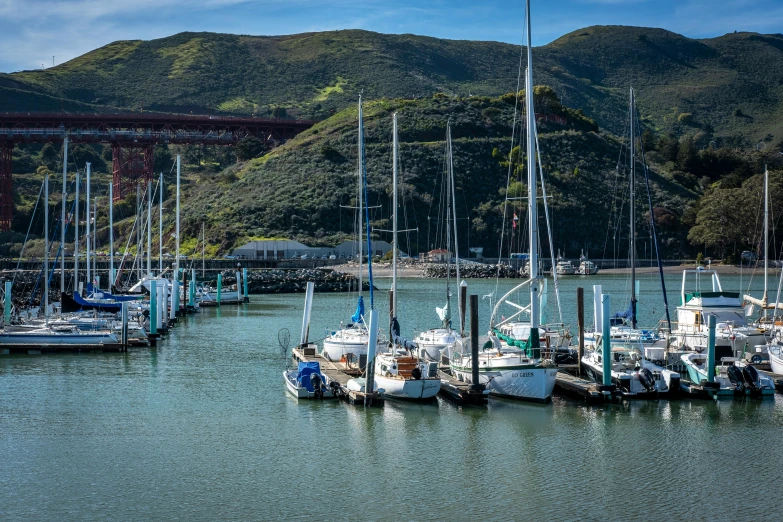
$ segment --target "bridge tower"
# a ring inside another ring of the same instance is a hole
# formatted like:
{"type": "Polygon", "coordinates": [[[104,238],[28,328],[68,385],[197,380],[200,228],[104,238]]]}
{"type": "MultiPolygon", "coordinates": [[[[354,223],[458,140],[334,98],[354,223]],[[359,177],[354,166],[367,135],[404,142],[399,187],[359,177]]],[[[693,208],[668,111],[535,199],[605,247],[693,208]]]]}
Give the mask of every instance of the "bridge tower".
{"type": "Polygon", "coordinates": [[[14,147],[13,142],[7,141],[3,141],[0,145],[0,231],[10,231],[13,214],[13,199],[12,176],[12,155],[14,147]]]}
{"type": "Polygon", "coordinates": [[[113,185],[113,195],[114,201],[120,200],[135,190],[135,187],[139,184],[146,186],[147,181],[153,181],[153,157],[154,145],[150,143],[124,143],[113,141],[112,146],[113,159],[112,163],[113,185]]]}

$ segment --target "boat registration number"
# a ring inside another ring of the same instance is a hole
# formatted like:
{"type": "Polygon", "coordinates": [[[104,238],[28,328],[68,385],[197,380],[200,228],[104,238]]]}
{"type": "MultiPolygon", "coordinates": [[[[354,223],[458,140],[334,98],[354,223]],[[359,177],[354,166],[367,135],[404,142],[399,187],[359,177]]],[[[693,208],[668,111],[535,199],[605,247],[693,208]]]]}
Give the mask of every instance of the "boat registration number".
{"type": "Polygon", "coordinates": [[[532,377],[534,376],[533,372],[518,372],[516,373],[512,373],[512,378],[527,378],[532,377]]]}

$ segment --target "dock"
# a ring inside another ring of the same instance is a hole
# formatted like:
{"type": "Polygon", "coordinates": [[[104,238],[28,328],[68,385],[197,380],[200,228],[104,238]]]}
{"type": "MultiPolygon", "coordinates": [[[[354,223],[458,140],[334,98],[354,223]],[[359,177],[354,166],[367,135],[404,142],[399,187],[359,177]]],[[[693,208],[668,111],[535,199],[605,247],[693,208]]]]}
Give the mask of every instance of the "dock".
{"type": "Polygon", "coordinates": [[[775,387],[776,391],[783,393],[783,375],[777,374],[767,370],[760,370],[757,365],[756,367],[758,371],[759,369],[759,373],[773,380],[775,387]]]}
{"type": "Polygon", "coordinates": [[[452,402],[458,405],[463,405],[484,406],[488,404],[488,398],[489,392],[482,383],[481,389],[474,389],[472,385],[459,380],[455,377],[443,371],[449,367],[440,367],[438,371],[438,375],[441,380],[441,387],[438,393],[443,397],[452,402]]]}
{"type": "Polygon", "coordinates": [[[583,399],[589,402],[610,402],[614,399],[612,390],[614,386],[607,388],[598,383],[577,377],[560,368],[556,378],[555,391],[565,395],[583,399]]]}
{"type": "Polygon", "coordinates": [[[361,376],[363,372],[358,366],[345,362],[335,362],[327,360],[317,352],[315,345],[311,344],[297,347],[292,350],[292,357],[295,362],[319,362],[321,373],[331,381],[336,381],[341,386],[338,390],[338,397],[350,404],[362,406],[364,405],[381,407],[384,403],[384,396],[377,392],[365,392],[350,390],[346,386],[350,379],[361,376]]]}

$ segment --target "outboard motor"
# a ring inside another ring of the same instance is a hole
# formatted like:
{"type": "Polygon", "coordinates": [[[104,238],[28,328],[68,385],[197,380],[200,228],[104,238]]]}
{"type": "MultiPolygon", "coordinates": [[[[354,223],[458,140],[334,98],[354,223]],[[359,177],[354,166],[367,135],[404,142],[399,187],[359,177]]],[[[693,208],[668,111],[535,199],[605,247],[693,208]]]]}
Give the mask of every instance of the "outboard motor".
{"type": "Polygon", "coordinates": [[[744,387],[745,381],[742,370],[735,366],[731,364],[727,369],[728,378],[733,385],[738,389],[744,387]]]}
{"type": "Polygon", "coordinates": [[[759,376],[758,371],[753,366],[747,365],[742,368],[742,373],[745,380],[748,386],[756,390],[760,389],[759,376]]]}
{"type": "Polygon", "coordinates": [[[314,392],[314,396],[319,399],[323,399],[323,388],[324,388],[322,380],[319,374],[315,373],[310,374],[310,379],[314,392]]]}
{"type": "Polygon", "coordinates": [[[419,380],[422,378],[422,374],[421,370],[418,365],[412,369],[411,374],[411,375],[414,380],[419,380]]]}
{"type": "Polygon", "coordinates": [[[638,376],[639,380],[642,385],[648,392],[652,392],[656,390],[656,387],[654,377],[652,373],[649,369],[645,368],[641,368],[638,372],[638,376]]]}

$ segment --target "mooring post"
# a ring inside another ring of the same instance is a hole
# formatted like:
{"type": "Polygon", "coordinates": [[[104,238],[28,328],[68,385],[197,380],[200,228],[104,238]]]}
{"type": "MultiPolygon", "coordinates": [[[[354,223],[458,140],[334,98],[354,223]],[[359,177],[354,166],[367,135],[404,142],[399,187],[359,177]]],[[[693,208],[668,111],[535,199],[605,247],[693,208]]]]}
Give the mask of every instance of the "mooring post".
{"type": "Polygon", "coordinates": [[[242,270],[243,286],[243,291],[244,289],[243,296],[243,302],[247,303],[248,301],[249,303],[248,279],[248,275],[247,268],[243,268],[242,270]]]}
{"type": "Polygon", "coordinates": [[[471,349],[471,390],[482,390],[483,387],[479,381],[479,308],[478,295],[470,295],[470,327],[471,349]]]}
{"type": "Polygon", "coordinates": [[[189,284],[190,285],[189,292],[189,307],[194,308],[195,306],[195,288],[196,290],[195,281],[191,280],[189,284]]]}
{"type": "Polygon", "coordinates": [[[465,323],[467,303],[467,283],[463,280],[460,284],[460,295],[459,299],[460,307],[460,335],[464,338],[465,328],[465,323]]]}
{"type": "Polygon", "coordinates": [[[602,384],[609,387],[612,383],[611,376],[611,346],[610,323],[610,299],[608,294],[602,294],[601,298],[603,327],[602,330],[602,367],[603,373],[602,384]]]}
{"type": "Polygon", "coordinates": [[[374,390],[374,362],[377,343],[378,329],[378,310],[371,310],[369,313],[369,333],[367,359],[366,367],[365,406],[369,406],[374,390]]]}
{"type": "Polygon", "coordinates": [[[4,327],[7,328],[9,327],[11,318],[12,298],[12,281],[5,281],[4,306],[4,327]]]}
{"type": "Polygon", "coordinates": [[[309,331],[314,288],[314,282],[309,281],[306,285],[306,294],[302,328],[300,340],[300,347],[305,346],[309,341],[309,331]]]}
{"type": "Polygon", "coordinates": [[[220,305],[222,289],[222,273],[218,273],[217,280],[217,292],[216,297],[218,307],[220,305]]]}
{"type": "Polygon", "coordinates": [[[189,292],[188,277],[188,272],[185,268],[182,271],[183,280],[182,285],[183,298],[182,299],[182,306],[180,310],[178,310],[178,315],[183,315],[187,312],[188,300],[185,295],[185,292],[189,292]]]}
{"type": "Polygon", "coordinates": [[[713,315],[708,315],[708,338],[707,363],[707,381],[711,383],[715,382],[715,370],[716,362],[715,357],[716,321],[716,317],[713,315]]]}
{"type": "Polygon", "coordinates": [[[593,285],[594,315],[594,323],[593,327],[594,335],[601,331],[603,327],[602,310],[601,296],[603,295],[602,290],[602,285],[593,285]]]}
{"type": "Polygon", "coordinates": [[[158,323],[158,304],[157,281],[156,279],[150,279],[150,308],[149,312],[150,320],[150,335],[157,335],[158,323]]]}
{"type": "Polygon", "coordinates": [[[167,282],[164,278],[164,284],[162,288],[162,292],[161,301],[162,301],[160,310],[161,316],[160,328],[163,329],[165,325],[165,330],[168,330],[168,323],[167,319],[168,317],[169,295],[169,291],[167,282]]]}
{"type": "Polygon", "coordinates": [[[170,312],[170,321],[176,321],[176,318],[179,312],[179,301],[180,297],[179,290],[179,280],[176,276],[172,283],[171,307],[170,312]]]}
{"type": "Polygon", "coordinates": [[[237,297],[238,301],[242,302],[243,300],[241,285],[241,273],[238,269],[235,273],[236,283],[237,293],[237,297]]]}
{"type": "Polygon", "coordinates": [[[581,377],[581,372],[582,366],[581,362],[584,352],[584,334],[585,330],[584,325],[584,288],[578,286],[577,291],[577,308],[578,330],[578,354],[577,371],[579,376],[581,377]]]}
{"type": "Polygon", "coordinates": [[[122,323],[121,332],[121,341],[123,349],[127,351],[128,341],[128,306],[127,302],[122,302],[121,307],[121,319],[122,323]]]}

